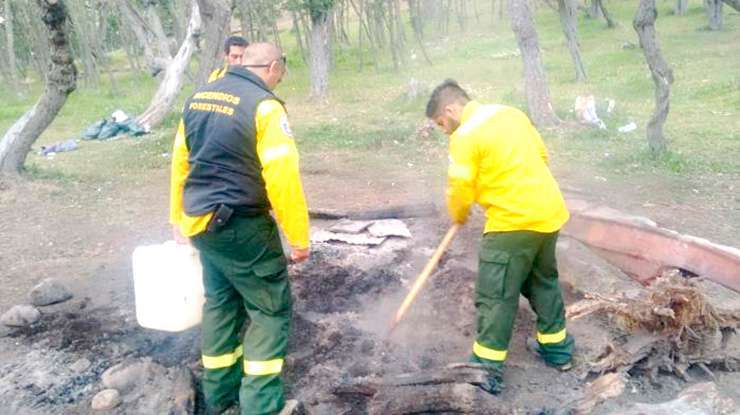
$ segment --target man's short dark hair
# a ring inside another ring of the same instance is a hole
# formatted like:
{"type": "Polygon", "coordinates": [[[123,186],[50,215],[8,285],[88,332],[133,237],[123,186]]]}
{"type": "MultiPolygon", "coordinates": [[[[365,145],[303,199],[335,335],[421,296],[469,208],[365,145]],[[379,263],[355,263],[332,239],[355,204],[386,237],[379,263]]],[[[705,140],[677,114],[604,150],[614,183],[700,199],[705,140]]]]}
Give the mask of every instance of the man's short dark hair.
{"type": "Polygon", "coordinates": [[[434,89],[427,104],[426,111],[426,116],[429,118],[433,118],[439,115],[442,108],[453,103],[465,104],[471,99],[463,88],[453,79],[448,79],[434,89]]]}
{"type": "Polygon", "coordinates": [[[244,38],[240,36],[231,36],[226,39],[226,40],[224,44],[224,51],[227,55],[230,51],[231,46],[246,47],[249,45],[248,41],[244,38]]]}

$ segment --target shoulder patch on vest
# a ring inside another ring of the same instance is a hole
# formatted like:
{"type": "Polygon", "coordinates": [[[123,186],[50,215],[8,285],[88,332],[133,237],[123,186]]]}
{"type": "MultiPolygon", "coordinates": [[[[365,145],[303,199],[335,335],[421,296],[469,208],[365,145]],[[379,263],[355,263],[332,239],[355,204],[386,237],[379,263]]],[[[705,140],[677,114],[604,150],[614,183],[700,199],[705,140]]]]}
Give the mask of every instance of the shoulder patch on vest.
{"type": "Polygon", "coordinates": [[[282,114],[280,118],[280,119],[279,123],[282,130],[285,134],[291,137],[293,137],[293,133],[289,123],[288,118],[286,114],[282,114]]]}

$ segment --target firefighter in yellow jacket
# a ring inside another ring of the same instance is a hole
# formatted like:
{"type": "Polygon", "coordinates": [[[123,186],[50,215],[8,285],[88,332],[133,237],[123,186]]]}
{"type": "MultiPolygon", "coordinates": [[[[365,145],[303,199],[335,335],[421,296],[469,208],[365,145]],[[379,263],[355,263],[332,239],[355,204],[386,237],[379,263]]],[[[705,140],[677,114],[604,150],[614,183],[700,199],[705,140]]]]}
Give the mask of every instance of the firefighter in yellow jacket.
{"type": "Polygon", "coordinates": [[[249,45],[246,39],[240,36],[229,36],[224,43],[224,65],[221,67],[216,69],[211,72],[207,81],[209,83],[224,77],[228,70],[229,65],[240,65],[246,49],[249,45]]]}
{"type": "Polygon", "coordinates": [[[563,301],[559,286],[555,255],[558,232],[568,219],[569,215],[559,188],[548,167],[548,155],[542,139],[526,115],[517,109],[501,105],[483,105],[470,99],[466,92],[453,80],[447,80],[434,90],[427,106],[426,115],[450,136],[447,199],[449,213],[454,223],[465,223],[472,204],[477,203],[485,210],[486,222],[479,254],[479,274],[476,286],[477,336],[472,348],[471,360],[485,365],[491,372],[489,383],[483,388],[497,394],[501,388],[503,364],[506,359],[520,295],[524,295],[537,315],[537,338],[527,342],[548,364],[562,370],[570,369],[574,340],[566,331],[563,301]]]}
{"type": "Polygon", "coordinates": [[[291,261],[299,262],[309,257],[309,229],[308,214],[299,174],[298,155],[282,102],[272,92],[285,73],[286,64],[279,49],[271,44],[250,44],[241,65],[231,65],[223,77],[198,89],[186,102],[175,139],[172,166],[170,221],[177,241],[186,242],[188,238],[200,252],[206,300],[203,310],[202,337],[203,389],[208,413],[219,413],[239,402],[242,414],[274,414],[285,406],[282,373],[289,332],[292,308],[286,260],[275,221],[269,213],[271,209],[291,247],[291,261]],[[242,341],[240,331],[248,316],[250,322],[242,341]]]}

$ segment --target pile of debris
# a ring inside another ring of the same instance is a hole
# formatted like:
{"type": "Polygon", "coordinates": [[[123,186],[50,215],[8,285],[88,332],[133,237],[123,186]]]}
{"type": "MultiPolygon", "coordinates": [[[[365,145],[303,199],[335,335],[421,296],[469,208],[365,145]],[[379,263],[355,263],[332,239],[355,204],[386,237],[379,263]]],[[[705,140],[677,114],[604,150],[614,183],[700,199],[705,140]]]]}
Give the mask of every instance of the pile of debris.
{"type": "Polygon", "coordinates": [[[412,237],[411,233],[405,223],[398,219],[392,219],[370,220],[366,221],[358,220],[342,219],[325,229],[312,229],[311,236],[311,242],[315,243],[342,242],[353,245],[376,246],[383,244],[389,238],[399,238],[408,239],[412,237]]]}

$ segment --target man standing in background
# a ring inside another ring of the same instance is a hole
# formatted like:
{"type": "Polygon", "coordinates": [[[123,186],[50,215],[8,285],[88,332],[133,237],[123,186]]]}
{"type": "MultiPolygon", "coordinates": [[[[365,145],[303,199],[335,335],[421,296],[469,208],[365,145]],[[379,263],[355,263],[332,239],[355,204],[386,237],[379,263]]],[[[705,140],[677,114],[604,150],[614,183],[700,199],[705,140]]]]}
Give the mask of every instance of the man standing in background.
{"type": "Polygon", "coordinates": [[[249,44],[246,39],[240,36],[230,36],[225,40],[224,47],[224,66],[211,72],[207,81],[209,83],[221,78],[226,74],[229,65],[237,65],[241,64],[244,53],[249,44]]]}

